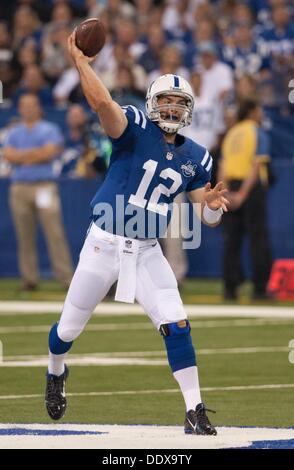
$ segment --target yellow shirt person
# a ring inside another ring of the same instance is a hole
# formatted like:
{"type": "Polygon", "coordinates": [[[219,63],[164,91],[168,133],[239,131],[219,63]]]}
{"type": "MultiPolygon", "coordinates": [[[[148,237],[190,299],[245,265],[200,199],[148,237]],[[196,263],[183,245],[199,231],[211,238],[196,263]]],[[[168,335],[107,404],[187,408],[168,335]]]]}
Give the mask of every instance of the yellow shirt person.
{"type": "Polygon", "coordinates": [[[253,119],[245,119],[234,126],[230,129],[225,138],[222,145],[222,167],[223,175],[226,181],[237,180],[244,180],[249,177],[255,159],[258,159],[259,165],[259,178],[265,186],[268,184],[267,164],[270,160],[269,153],[269,145],[267,135],[258,125],[253,119]]]}
{"type": "Polygon", "coordinates": [[[268,174],[267,170],[269,159],[269,141],[267,135],[260,126],[262,119],[262,110],[258,102],[250,98],[242,103],[239,110],[239,122],[229,130],[222,143],[222,158],[220,168],[219,177],[227,186],[229,190],[227,197],[230,202],[228,213],[224,214],[223,221],[224,248],[223,267],[224,295],[227,300],[237,300],[238,288],[245,279],[242,263],[241,251],[245,235],[248,235],[249,247],[249,255],[251,262],[251,278],[253,286],[252,299],[257,300],[263,300],[267,298],[266,289],[271,267],[271,250],[267,227],[266,205],[266,196],[268,184],[268,174]]]}

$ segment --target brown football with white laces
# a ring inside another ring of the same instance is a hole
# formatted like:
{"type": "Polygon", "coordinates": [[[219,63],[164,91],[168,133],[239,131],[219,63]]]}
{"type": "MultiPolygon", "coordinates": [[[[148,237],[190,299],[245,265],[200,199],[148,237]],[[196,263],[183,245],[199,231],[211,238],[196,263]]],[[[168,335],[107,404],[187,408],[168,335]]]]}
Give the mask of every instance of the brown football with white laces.
{"type": "Polygon", "coordinates": [[[76,29],[76,45],[87,57],[92,57],[99,53],[105,44],[106,36],[105,28],[102,22],[97,18],[92,18],[82,22],[76,29]]]}

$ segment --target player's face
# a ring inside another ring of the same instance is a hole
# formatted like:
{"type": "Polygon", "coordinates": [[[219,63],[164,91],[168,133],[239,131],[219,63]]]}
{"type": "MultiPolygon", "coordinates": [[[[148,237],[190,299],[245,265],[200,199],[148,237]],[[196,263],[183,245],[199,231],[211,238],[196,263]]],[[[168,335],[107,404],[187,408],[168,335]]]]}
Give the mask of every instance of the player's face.
{"type": "Polygon", "coordinates": [[[166,121],[178,122],[182,119],[183,115],[187,108],[186,107],[187,103],[186,99],[178,96],[170,95],[165,95],[158,97],[157,101],[160,114],[161,118],[166,121]]]}

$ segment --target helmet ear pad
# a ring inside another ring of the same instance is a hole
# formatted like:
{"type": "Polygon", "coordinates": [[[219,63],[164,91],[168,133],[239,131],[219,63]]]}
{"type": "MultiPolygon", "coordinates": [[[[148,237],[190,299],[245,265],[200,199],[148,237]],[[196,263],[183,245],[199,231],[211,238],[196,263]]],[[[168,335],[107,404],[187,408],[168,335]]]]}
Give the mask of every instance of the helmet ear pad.
{"type": "Polygon", "coordinates": [[[149,119],[158,123],[158,126],[167,133],[176,133],[181,128],[190,125],[192,119],[192,115],[194,104],[194,97],[192,89],[189,83],[182,77],[171,74],[167,74],[157,78],[148,88],[146,98],[146,113],[149,119]],[[188,104],[184,107],[187,109],[183,109],[183,105],[177,105],[184,112],[179,122],[173,122],[170,120],[163,119],[158,105],[158,97],[163,95],[171,95],[178,96],[185,99],[188,104]]]}

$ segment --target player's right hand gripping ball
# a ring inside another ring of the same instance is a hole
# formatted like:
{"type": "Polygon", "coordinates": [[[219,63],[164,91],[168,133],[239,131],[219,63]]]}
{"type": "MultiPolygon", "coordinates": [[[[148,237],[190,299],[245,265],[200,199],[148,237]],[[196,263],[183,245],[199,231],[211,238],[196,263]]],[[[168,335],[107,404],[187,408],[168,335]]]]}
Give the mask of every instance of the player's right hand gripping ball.
{"type": "Polygon", "coordinates": [[[92,18],[82,22],[76,29],[76,46],[88,57],[92,57],[99,53],[103,47],[105,43],[106,38],[106,34],[104,26],[102,22],[97,18],[92,18]]]}

